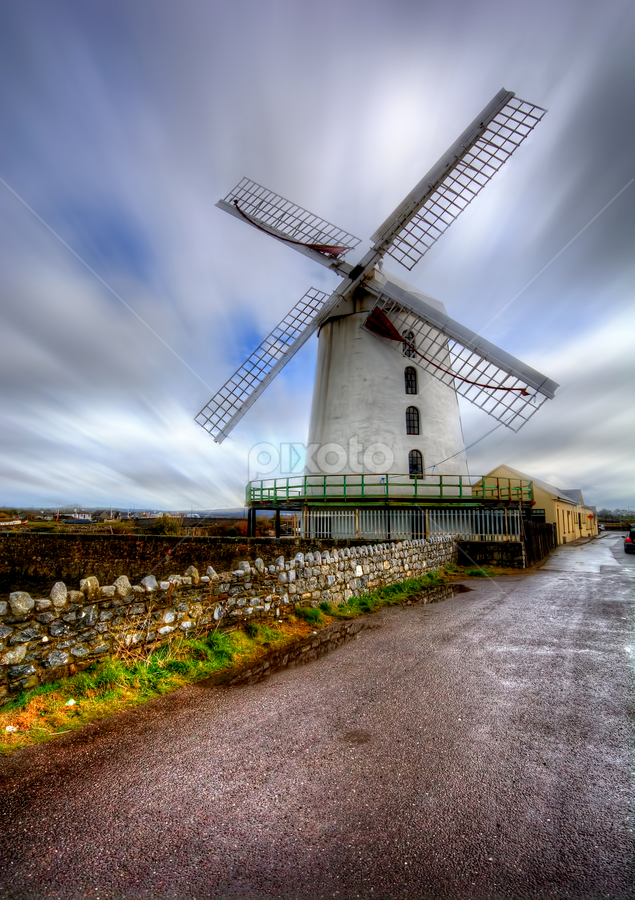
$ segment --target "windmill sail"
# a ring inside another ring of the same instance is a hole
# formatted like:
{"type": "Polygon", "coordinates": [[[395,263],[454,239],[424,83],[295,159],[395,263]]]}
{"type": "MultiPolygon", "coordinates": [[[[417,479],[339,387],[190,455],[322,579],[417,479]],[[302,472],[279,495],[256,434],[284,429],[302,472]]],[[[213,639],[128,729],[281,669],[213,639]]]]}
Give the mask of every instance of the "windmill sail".
{"type": "Polygon", "coordinates": [[[430,248],[491,179],[544,116],[546,110],[515,97],[514,93],[503,89],[496,96],[375,233],[372,237],[375,251],[388,253],[410,271],[430,248]]]}
{"type": "Polygon", "coordinates": [[[517,432],[547,399],[553,398],[558,385],[540,373],[452,319],[418,297],[389,282],[383,285],[375,280],[365,285],[377,298],[377,303],[364,324],[367,329],[380,337],[391,341],[399,352],[406,351],[413,362],[512,430],[517,432]]]}
{"type": "MultiPolygon", "coordinates": [[[[318,326],[317,315],[329,298],[329,294],[311,288],[294,307],[198,414],[194,420],[212,435],[217,443],[221,443],[268,385],[312,334],[318,326]]],[[[335,296],[334,301],[339,300],[339,296],[335,296]]]]}
{"type": "MultiPolygon", "coordinates": [[[[243,178],[227,196],[216,204],[221,209],[245,220],[255,227],[290,245],[316,260],[333,268],[341,268],[344,255],[360,243],[360,239],[270,190],[247,178],[243,178]]],[[[343,266],[345,272],[351,267],[343,266]]]]}

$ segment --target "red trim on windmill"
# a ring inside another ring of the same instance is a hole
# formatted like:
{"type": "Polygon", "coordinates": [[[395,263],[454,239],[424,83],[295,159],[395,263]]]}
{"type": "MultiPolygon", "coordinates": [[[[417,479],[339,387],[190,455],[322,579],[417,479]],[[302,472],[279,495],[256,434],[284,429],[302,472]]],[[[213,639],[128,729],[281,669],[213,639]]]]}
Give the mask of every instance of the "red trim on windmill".
{"type": "Polygon", "coordinates": [[[296,240],[279,234],[262,226],[243,211],[240,208],[236,199],[232,200],[239,214],[256,228],[285,242],[309,248],[335,259],[339,257],[352,248],[318,243],[309,243],[296,240]]]}

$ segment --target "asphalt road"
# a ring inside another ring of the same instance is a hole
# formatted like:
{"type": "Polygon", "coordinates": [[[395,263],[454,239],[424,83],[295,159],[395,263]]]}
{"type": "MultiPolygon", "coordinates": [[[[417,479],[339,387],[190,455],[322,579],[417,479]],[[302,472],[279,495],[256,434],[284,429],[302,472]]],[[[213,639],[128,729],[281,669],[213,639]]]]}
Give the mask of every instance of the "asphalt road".
{"type": "Polygon", "coordinates": [[[563,548],[536,574],[470,582],[473,591],[435,605],[382,611],[357,639],[311,665],[276,674],[257,685],[234,688],[195,686],[103,724],[0,762],[4,786],[0,816],[0,896],[4,898],[179,898],[382,898],[635,897],[635,867],[631,770],[635,557],[622,554],[620,539],[611,535],[585,548],[563,548]]]}

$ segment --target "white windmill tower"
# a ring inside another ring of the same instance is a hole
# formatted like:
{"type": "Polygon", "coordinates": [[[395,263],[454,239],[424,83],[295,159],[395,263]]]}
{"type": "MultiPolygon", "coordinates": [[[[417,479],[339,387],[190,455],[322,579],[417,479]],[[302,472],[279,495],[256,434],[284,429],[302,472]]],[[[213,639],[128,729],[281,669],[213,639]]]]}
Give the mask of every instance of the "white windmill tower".
{"type": "Polygon", "coordinates": [[[437,473],[468,475],[457,398],[459,393],[516,432],[548,398],[553,398],[557,384],[447,316],[443,305],[382,270],[382,259],[387,253],[410,271],[466,206],[470,203],[538,123],[546,111],[502,89],[372,236],[373,246],[354,267],[345,261],[345,254],[359,244],[359,239],[245,178],[217,206],[335,271],[343,280],[331,296],[311,288],[195,418],[220,444],[278,373],[314,332],[319,331],[318,357],[309,435],[307,474],[377,476],[377,482],[395,473],[421,477],[435,465],[437,473]]]}

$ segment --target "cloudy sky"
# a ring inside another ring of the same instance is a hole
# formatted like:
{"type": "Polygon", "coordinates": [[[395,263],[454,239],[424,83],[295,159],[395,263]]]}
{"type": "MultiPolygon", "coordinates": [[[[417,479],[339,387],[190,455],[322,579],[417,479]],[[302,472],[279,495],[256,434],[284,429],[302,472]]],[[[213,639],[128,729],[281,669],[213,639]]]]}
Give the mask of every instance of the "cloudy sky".
{"type": "Polygon", "coordinates": [[[317,338],[313,338],[220,447],[192,419],[256,344],[311,285],[329,291],[337,281],[328,271],[213,207],[245,174],[364,239],[358,256],[368,248],[367,238],[501,86],[550,112],[490,185],[410,274],[390,260],[386,267],[446,304],[449,314],[561,383],[557,393],[518,434],[490,431],[495,422],[467,404],[462,415],[471,471],[479,475],[501,462],[562,486],[583,488],[586,501],[608,507],[635,505],[633,392],[635,321],[635,8],[630,0],[534,0],[530,3],[494,0],[233,0],[95,0],[15,0],[0,5],[0,333],[0,504],[200,508],[241,506],[250,447],[259,442],[306,441],[317,338]]]}

